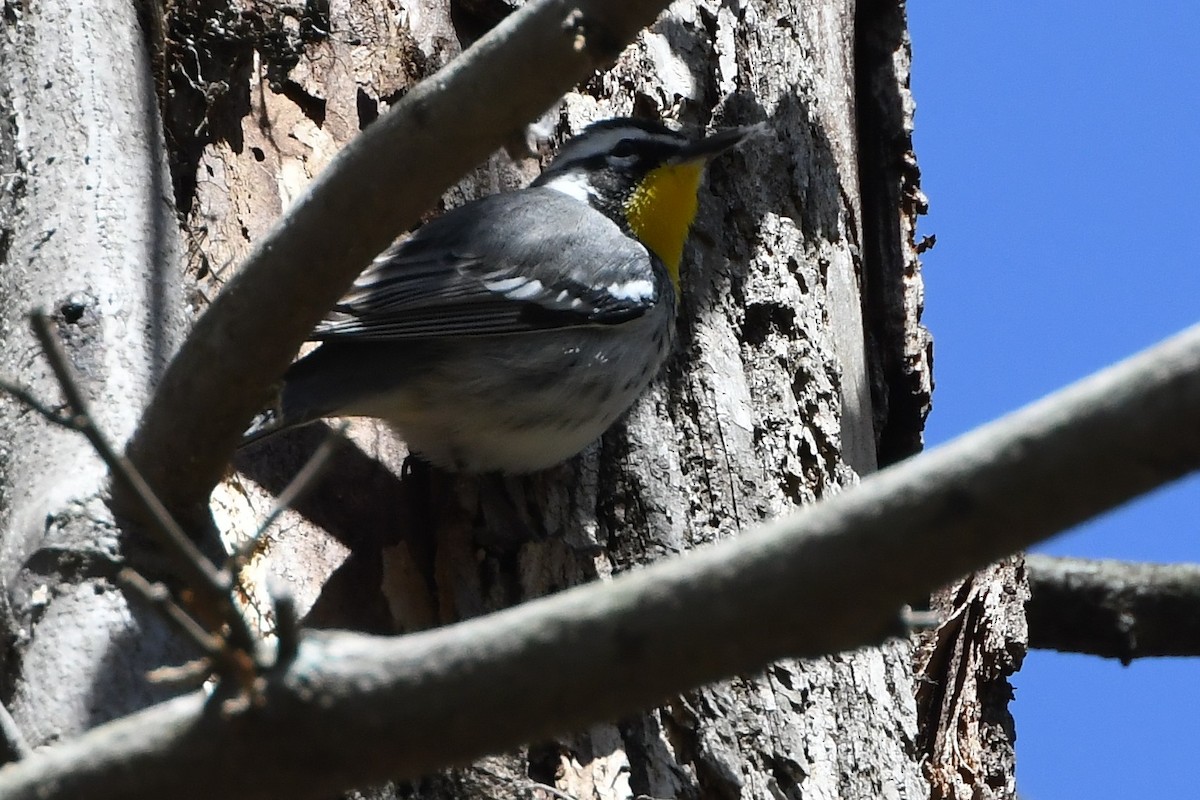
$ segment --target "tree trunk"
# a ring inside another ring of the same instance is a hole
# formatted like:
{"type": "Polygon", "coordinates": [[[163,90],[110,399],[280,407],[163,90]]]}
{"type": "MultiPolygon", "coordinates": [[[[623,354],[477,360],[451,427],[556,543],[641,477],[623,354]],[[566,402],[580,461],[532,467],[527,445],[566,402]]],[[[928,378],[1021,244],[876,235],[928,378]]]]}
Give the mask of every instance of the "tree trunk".
{"type": "MultiPolygon", "coordinates": [[[[69,349],[100,427],[118,442],[130,433],[158,375],[180,335],[186,314],[180,297],[179,240],[172,212],[161,133],[148,59],[133,8],[126,2],[49,2],[33,4],[5,3],[5,36],[0,48],[0,89],[7,112],[0,126],[0,319],[0,373],[19,379],[48,404],[58,405],[60,394],[26,320],[33,307],[45,308],[69,349]]],[[[105,468],[82,437],[50,425],[6,398],[0,406],[0,471],[3,488],[0,574],[4,582],[4,699],[33,745],[69,736],[167,695],[143,679],[143,670],[182,659],[186,651],[153,614],[132,611],[112,583],[119,551],[118,528],[105,504],[105,468]]]]}
{"type": "MultiPolygon", "coordinates": [[[[263,538],[243,579],[264,631],[273,625],[264,591],[285,579],[311,624],[404,633],[478,615],[722,539],[852,485],[858,476],[917,450],[930,387],[928,337],[920,326],[921,284],[912,235],[923,204],[912,154],[907,37],[902,7],[806,0],[737,5],[682,0],[619,59],[445,197],[446,206],[526,183],[538,171],[538,156],[594,119],[623,114],[651,115],[702,128],[767,120],[770,133],[714,163],[686,255],[678,350],[660,379],[604,440],[567,464],[521,479],[455,477],[406,460],[404,447],[382,425],[356,420],[335,468],[263,538]]],[[[143,12],[155,78],[141,56],[104,74],[88,70],[56,84],[90,87],[61,101],[37,98],[45,66],[62,60],[36,51],[69,29],[105,55],[147,52],[129,8],[113,3],[101,32],[80,20],[101,10],[44,10],[13,25],[2,87],[19,113],[6,121],[2,171],[26,181],[25,195],[5,193],[0,229],[8,246],[3,297],[10,371],[26,375],[33,355],[18,317],[43,296],[70,325],[96,314],[95,332],[67,340],[85,370],[112,436],[126,436],[181,318],[216,293],[256,238],[347,140],[506,13],[507,3],[434,0],[308,3],[179,0],[143,12]],[[159,192],[143,188],[161,174],[154,87],[163,108],[176,205],[188,245],[182,270],[159,192]],[[87,177],[87,158],[99,159],[131,205],[119,235],[101,229],[108,218],[87,177]],[[130,125],[42,119],[48,108],[79,109],[84,100],[130,125]],[[77,136],[107,124],[96,143],[20,145],[23,136],[61,129],[77,136]],[[65,270],[43,290],[30,263],[65,270]],[[182,275],[188,304],[168,290],[182,275]],[[89,299],[73,304],[67,275],[89,299]]],[[[922,767],[910,645],[899,643],[815,661],[792,661],[666,700],[660,708],[373,795],[439,798],[528,796],[541,783],[578,798],[926,797],[930,792],[922,767]]],[[[80,644],[50,631],[49,620],[92,618],[70,598],[113,597],[108,540],[100,471],[79,441],[6,407],[4,580],[11,611],[6,698],[36,743],[70,733],[150,699],[130,692],[106,714],[52,714],[33,700],[57,687],[92,687],[137,678],[133,665],[111,657],[129,650],[130,612],[115,599],[114,622],[89,628],[98,655],[67,670],[40,671],[44,662],[80,644]],[[73,572],[76,561],[33,555],[105,552],[73,572]],[[29,448],[34,436],[56,443],[29,448]]],[[[214,517],[231,542],[247,537],[320,437],[302,430],[240,463],[214,497],[214,517]]],[[[167,661],[163,646],[140,638],[141,666],[167,661]]]]}

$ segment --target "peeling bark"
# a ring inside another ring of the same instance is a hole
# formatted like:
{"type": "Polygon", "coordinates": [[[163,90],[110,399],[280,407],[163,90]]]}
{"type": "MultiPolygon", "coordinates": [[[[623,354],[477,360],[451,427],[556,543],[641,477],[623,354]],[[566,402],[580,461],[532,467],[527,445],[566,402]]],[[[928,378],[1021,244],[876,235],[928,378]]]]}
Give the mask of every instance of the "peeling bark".
{"type": "Polygon", "coordinates": [[[1016,797],[1015,777],[1014,724],[1007,707],[1013,696],[1008,678],[1019,669],[1028,647],[1028,632],[1023,611],[1029,595],[1022,556],[1017,555],[979,572],[936,595],[934,606],[947,620],[923,642],[919,658],[917,695],[922,721],[921,747],[929,754],[924,768],[935,800],[960,800],[1016,797]]]}

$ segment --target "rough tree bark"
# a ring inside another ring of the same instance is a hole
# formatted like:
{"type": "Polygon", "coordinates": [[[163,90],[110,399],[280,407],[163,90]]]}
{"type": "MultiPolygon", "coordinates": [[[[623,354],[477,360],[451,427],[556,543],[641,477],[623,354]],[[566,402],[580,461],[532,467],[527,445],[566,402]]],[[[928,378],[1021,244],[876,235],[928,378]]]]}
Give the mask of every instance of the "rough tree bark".
{"type": "MultiPolygon", "coordinates": [[[[740,10],[680,2],[611,70],[565,101],[543,130],[562,136],[601,116],[649,112],[696,125],[770,121],[773,135],[714,167],[689,253],[679,354],[662,380],[602,445],[571,464],[530,479],[493,482],[401,471],[393,441],[375,426],[360,424],[352,434],[362,451],[392,468],[373,477],[395,511],[350,527],[352,551],[316,601],[315,617],[348,625],[344,611],[362,603],[363,586],[384,586],[369,625],[403,631],[471,616],[725,537],[853,482],[855,471],[874,470],[876,444],[862,321],[863,238],[857,134],[854,12],[852,4],[753,5],[740,10]]],[[[532,779],[578,796],[733,797],[922,795],[908,649],[897,647],[815,662],[791,663],[678,698],[661,709],[436,778],[409,790],[426,797],[505,795],[532,779]]],[[[277,208],[260,189],[277,157],[278,186],[335,147],[411,77],[360,58],[334,33],[290,72],[291,93],[250,92],[252,113],[234,120],[248,146],[213,144],[201,159],[218,175],[253,177],[221,185],[213,206],[198,201],[191,211],[236,232],[269,222],[277,208]],[[304,143],[296,152],[256,152],[254,119],[271,119],[270,133],[304,143]],[[318,105],[326,124],[311,117],[318,105]]],[[[489,22],[479,7],[425,5],[410,30],[366,33],[349,8],[332,7],[328,31],[354,30],[356,40],[414,42],[431,68],[453,54],[456,43],[489,22]]],[[[500,155],[447,199],[454,203],[526,181],[537,163],[500,155]]],[[[265,553],[273,569],[314,576],[311,566],[291,556],[314,539],[300,520],[265,553]]],[[[903,336],[918,337],[913,258],[887,266],[909,270],[907,289],[884,299],[903,336]]],[[[360,498],[348,488],[328,486],[298,510],[311,522],[328,520],[330,497],[360,498]]],[[[211,262],[235,262],[245,236],[212,237],[211,262]]],[[[249,464],[243,473],[277,489],[273,464],[249,464]]],[[[919,429],[920,413],[889,424],[919,429]]],[[[912,214],[885,197],[897,221],[912,214]]],[[[367,48],[368,53],[395,53],[394,45],[367,48]]],[[[902,74],[892,85],[893,98],[903,95],[902,74]]],[[[904,114],[892,114],[890,124],[907,126],[904,114]]],[[[891,190],[896,174],[877,176],[891,190]]]]}
{"type": "MultiPolygon", "coordinates": [[[[658,383],[602,442],[568,464],[525,479],[459,478],[406,462],[403,445],[381,426],[356,421],[335,468],[262,543],[244,580],[263,629],[273,625],[261,592],[285,579],[312,623],[400,633],[470,617],[721,539],[851,485],[858,476],[917,450],[930,390],[928,338],[920,326],[921,284],[912,235],[923,204],[911,147],[912,102],[907,90],[908,44],[901,5],[807,0],[738,4],[680,0],[623,56],[447,196],[447,206],[523,183],[538,171],[538,154],[595,118],[636,112],[705,127],[767,120],[771,134],[713,165],[686,263],[678,352],[658,383]]],[[[35,358],[19,320],[32,302],[46,302],[78,329],[94,304],[110,304],[71,352],[85,363],[111,434],[124,437],[182,318],[216,292],[255,239],[348,139],[507,12],[506,2],[350,0],[315,3],[180,0],[143,9],[143,31],[125,3],[25,13],[10,2],[2,89],[15,100],[0,143],[3,171],[26,188],[5,192],[0,220],[5,342],[11,371],[25,376],[35,358]],[[163,110],[176,206],[187,245],[184,270],[178,260],[156,181],[162,174],[154,93],[163,110]],[[107,234],[101,190],[128,194],[120,236],[107,234]],[[91,127],[37,117],[63,105],[99,115],[91,127]],[[96,137],[76,144],[31,142],[28,132],[60,129],[96,137]],[[69,33],[87,52],[70,64],[45,52],[69,33]],[[61,78],[39,70],[93,65],[61,78]],[[87,89],[57,102],[53,86],[87,89]],[[182,275],[186,301],[165,289],[182,275]]],[[[674,698],[658,709],[369,796],[524,797],[541,783],[576,797],[925,797],[930,791],[922,766],[910,647],[899,644],[825,659],[787,663],[674,698]]],[[[115,690],[122,702],[89,715],[47,711],[35,699],[137,670],[113,659],[130,653],[131,614],[117,602],[111,628],[90,628],[93,645],[50,634],[53,619],[79,620],[72,602],[112,596],[105,531],[115,530],[98,501],[102,477],[79,441],[37,426],[6,404],[4,576],[9,630],[4,698],[38,744],[148,701],[144,691],[115,690]],[[72,670],[41,666],[72,648],[94,655],[72,670]]],[[[246,535],[314,444],[316,433],[304,430],[248,458],[214,498],[214,517],[231,540],[246,535]]],[[[142,665],[170,659],[141,633],[142,665]]],[[[1008,754],[1011,742],[998,735],[984,745],[1008,754]]]]}

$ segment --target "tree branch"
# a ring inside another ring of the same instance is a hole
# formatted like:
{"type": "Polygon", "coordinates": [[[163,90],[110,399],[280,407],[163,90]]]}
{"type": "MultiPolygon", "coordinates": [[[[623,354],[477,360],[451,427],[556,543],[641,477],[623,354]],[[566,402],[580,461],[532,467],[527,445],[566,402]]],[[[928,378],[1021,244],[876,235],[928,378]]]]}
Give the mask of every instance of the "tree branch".
{"type": "Polygon", "coordinates": [[[1200,656],[1200,564],[1170,565],[1052,557],[1033,554],[1026,556],[1026,567],[1032,596],[1027,608],[1031,647],[1089,654],[1118,659],[1128,665],[1134,658],[1160,656],[1200,656]]]}
{"type": "Polygon", "coordinates": [[[129,455],[166,506],[176,512],[200,508],[221,476],[246,424],[263,402],[267,386],[283,372],[299,345],[367,263],[433,204],[443,191],[571,87],[610,60],[667,5],[666,0],[634,0],[620,4],[594,0],[535,0],[510,16],[447,67],[409,92],[397,106],[353,140],[261,241],[241,269],[201,317],[168,368],[128,448],[129,455]]]}
{"type": "Polygon", "coordinates": [[[0,769],[0,795],[9,800],[69,798],[316,798],[349,786],[408,777],[652,705],[669,695],[735,673],[755,670],[780,657],[820,655],[868,645],[897,630],[898,611],[906,600],[1200,467],[1200,330],[1200,325],[1146,352],[956,441],[863,479],[861,485],[747,535],[598,584],[579,587],[508,610],[432,631],[390,639],[345,633],[310,633],[302,638],[296,657],[268,680],[263,703],[226,718],[196,695],[177,698],[0,769]]]}

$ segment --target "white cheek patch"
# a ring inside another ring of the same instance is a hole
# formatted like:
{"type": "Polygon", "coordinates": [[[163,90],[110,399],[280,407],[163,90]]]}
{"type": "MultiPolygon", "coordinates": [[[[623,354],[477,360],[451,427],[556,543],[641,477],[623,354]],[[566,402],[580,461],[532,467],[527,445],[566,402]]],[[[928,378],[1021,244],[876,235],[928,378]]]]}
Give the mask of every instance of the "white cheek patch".
{"type": "Polygon", "coordinates": [[[546,182],[544,186],[555,190],[584,203],[589,203],[596,196],[594,191],[590,187],[587,175],[581,172],[567,172],[567,173],[555,176],[546,182]]]}

